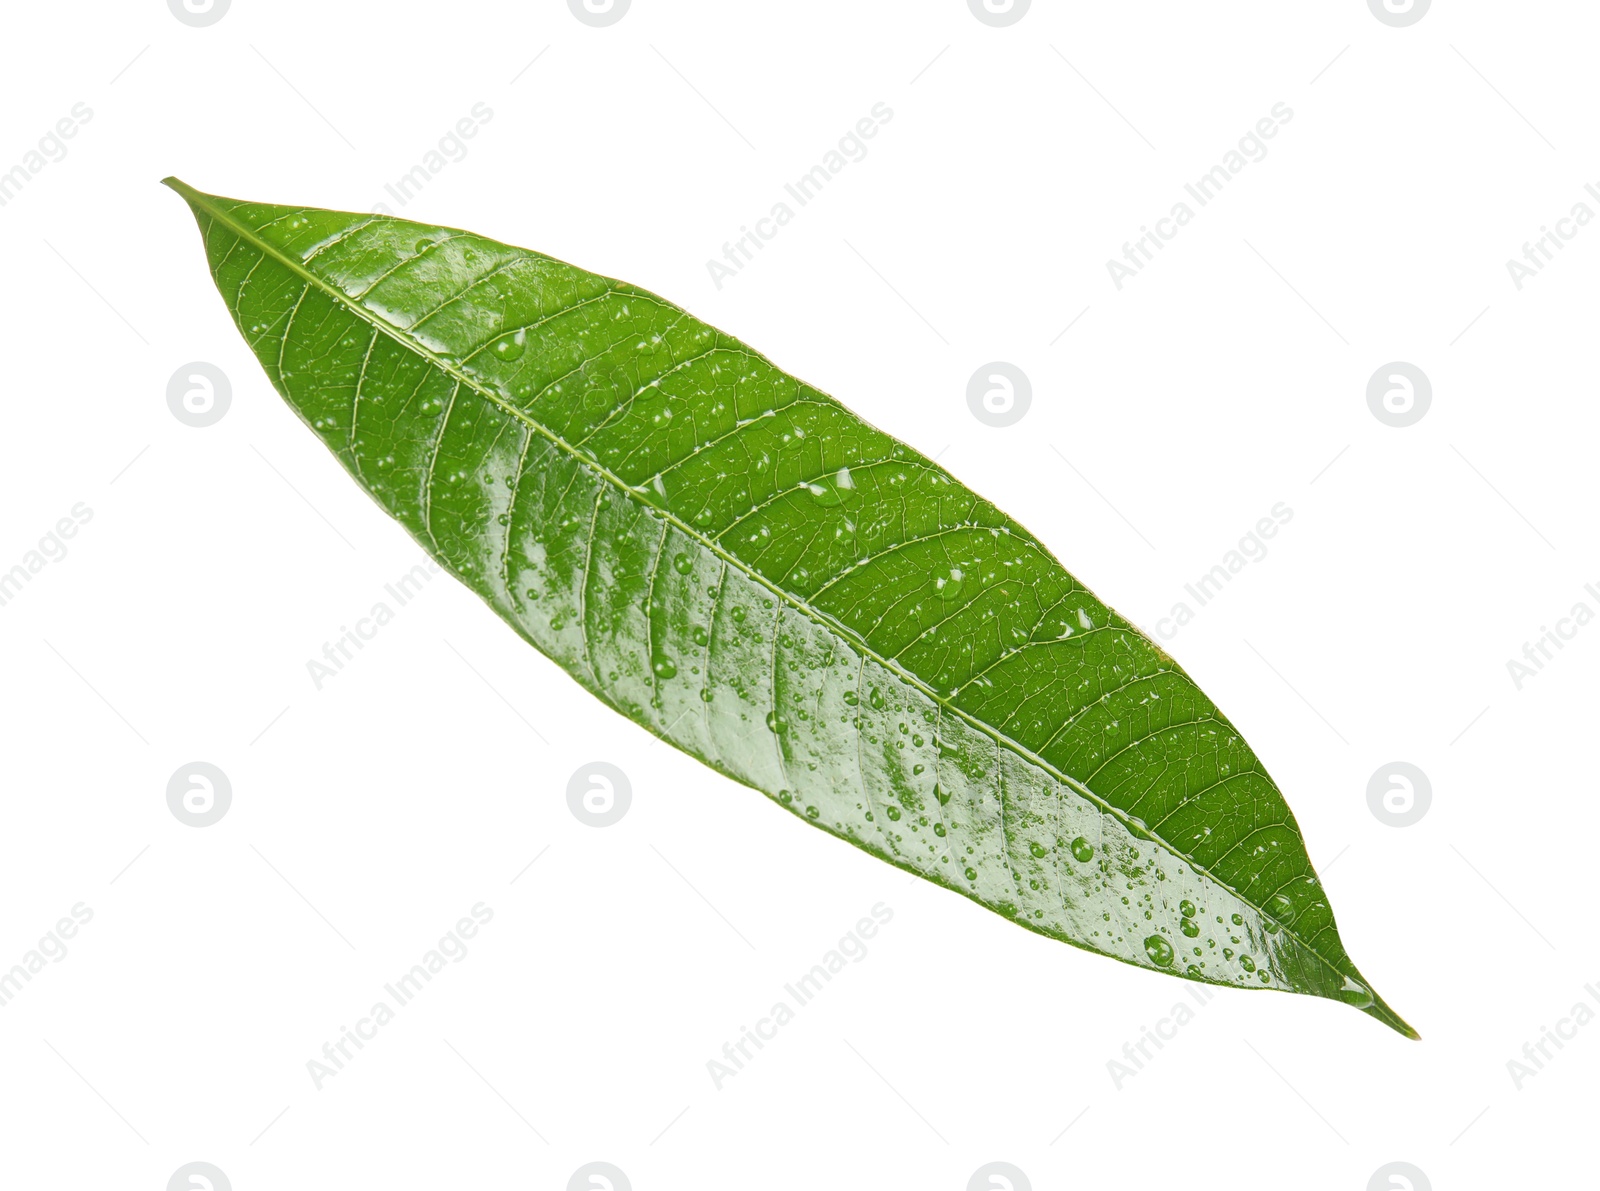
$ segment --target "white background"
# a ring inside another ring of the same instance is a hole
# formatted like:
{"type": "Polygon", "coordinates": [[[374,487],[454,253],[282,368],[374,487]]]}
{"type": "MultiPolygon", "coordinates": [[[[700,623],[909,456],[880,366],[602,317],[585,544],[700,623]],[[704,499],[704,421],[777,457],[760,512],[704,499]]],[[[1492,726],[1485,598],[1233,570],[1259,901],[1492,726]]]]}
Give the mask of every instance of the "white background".
{"type": "Polygon", "coordinates": [[[1595,625],[1518,691],[1505,665],[1600,580],[1592,537],[1596,227],[1586,228],[1519,293],[1504,264],[1600,182],[1591,4],[1443,2],[1412,28],[1387,27],[1359,0],[1314,5],[1045,3],[1009,29],[982,25],[961,1],[636,2],[616,26],[586,28],[559,1],[241,0],[213,27],[187,28],[159,0],[7,6],[0,169],[11,167],[80,101],[94,116],[0,213],[8,383],[0,465],[0,569],[9,569],[80,501],[94,516],[0,613],[6,770],[0,852],[0,967],[17,962],[79,901],[94,918],[0,1013],[4,1185],[160,1190],[185,1162],[214,1162],[237,1189],[471,1186],[558,1188],[586,1161],[614,1162],[637,1188],[962,1188],[985,1161],[1013,1162],[1035,1186],[1363,1188],[1385,1162],[1412,1162],[1437,1188],[1572,1185],[1562,1169],[1588,1155],[1600,1028],[1584,1029],[1518,1090],[1506,1065],[1600,981],[1593,928],[1595,625]],[[1184,985],[1042,939],[826,837],[604,710],[450,579],[437,579],[319,692],[305,664],[422,557],[275,396],[213,291],[191,216],[160,177],[243,198],[365,211],[480,100],[494,119],[401,213],[535,248],[667,295],[939,460],[1042,537],[1073,572],[1148,629],[1278,501],[1295,512],[1270,549],[1166,644],[1252,741],[1297,813],[1355,961],[1425,1039],[1415,1044],[1334,1002],[1222,990],[1120,1089],[1106,1066],[1186,995],[1184,985]],[[878,901],[895,913],[868,951],[719,1092],[705,1066],[878,901]],[[305,1066],[480,900],[495,916],[453,965],[319,1092],[305,1066]],[[705,265],[880,101],[893,121],[743,272],[717,289],[705,265]],[[1281,101],[1294,120],[1147,268],[1118,291],[1105,265],[1281,101]],[[980,425],[965,405],[967,378],[988,360],[1013,361],[1033,380],[1032,409],[1010,430],[980,425]],[[595,831],[568,813],[567,778],[595,759],[629,774],[634,804],[618,826],[595,831]],[[219,824],[195,830],[167,810],[168,777],[197,758],[228,773],[234,802],[219,824]],[[1394,359],[1427,372],[1434,403],[1418,425],[1395,430],[1367,409],[1367,378],[1394,359]],[[1434,802],[1420,824],[1396,830],[1368,810],[1368,777],[1396,758],[1427,772],[1434,802]],[[198,359],[232,378],[232,408],[211,428],[184,426],[166,407],[168,377],[198,359]]]}

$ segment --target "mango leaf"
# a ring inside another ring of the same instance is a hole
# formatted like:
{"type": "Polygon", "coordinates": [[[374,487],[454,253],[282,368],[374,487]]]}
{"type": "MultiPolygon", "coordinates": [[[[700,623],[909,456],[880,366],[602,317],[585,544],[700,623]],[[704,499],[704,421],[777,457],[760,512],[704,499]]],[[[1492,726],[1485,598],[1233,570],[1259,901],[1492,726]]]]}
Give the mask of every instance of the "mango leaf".
{"type": "Polygon", "coordinates": [[[807,823],[1052,938],[1142,967],[1213,984],[1304,993],[1348,1002],[1409,1037],[1417,1035],[1373,993],[1346,953],[1288,804],[1235,728],[1166,653],[1072,577],[1034,535],[927,459],[737,341],[645,290],[470,233],[382,216],[250,203],[205,195],[169,178],[196,215],[217,288],[277,390],[368,493],[521,635],[609,706],[807,823]]]}

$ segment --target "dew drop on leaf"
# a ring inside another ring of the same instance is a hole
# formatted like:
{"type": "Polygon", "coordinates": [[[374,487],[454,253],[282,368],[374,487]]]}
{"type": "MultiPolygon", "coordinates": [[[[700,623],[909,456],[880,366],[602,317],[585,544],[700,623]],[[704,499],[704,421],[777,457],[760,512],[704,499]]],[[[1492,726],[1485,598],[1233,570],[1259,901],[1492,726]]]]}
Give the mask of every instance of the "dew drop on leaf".
{"type": "Polygon", "coordinates": [[[1159,966],[1168,966],[1172,964],[1174,957],[1174,951],[1170,943],[1158,935],[1151,935],[1144,940],[1144,950],[1153,963],[1159,966]]]}
{"type": "Polygon", "coordinates": [[[855,499],[858,495],[853,478],[848,467],[841,467],[832,475],[806,484],[806,488],[818,504],[827,507],[834,507],[855,499]]]}
{"type": "Polygon", "coordinates": [[[1364,984],[1347,976],[1339,992],[1340,999],[1359,1009],[1365,1009],[1371,1007],[1374,1003],[1374,998],[1370,990],[1364,984]]]}
{"type": "Polygon", "coordinates": [[[493,350],[495,356],[504,361],[513,361],[521,357],[525,351],[526,341],[526,330],[522,329],[509,336],[502,338],[495,343],[493,350]]]}
{"type": "Polygon", "coordinates": [[[941,599],[951,601],[959,597],[964,589],[965,580],[963,572],[960,568],[951,567],[948,573],[935,579],[934,584],[936,592],[941,599]]]}

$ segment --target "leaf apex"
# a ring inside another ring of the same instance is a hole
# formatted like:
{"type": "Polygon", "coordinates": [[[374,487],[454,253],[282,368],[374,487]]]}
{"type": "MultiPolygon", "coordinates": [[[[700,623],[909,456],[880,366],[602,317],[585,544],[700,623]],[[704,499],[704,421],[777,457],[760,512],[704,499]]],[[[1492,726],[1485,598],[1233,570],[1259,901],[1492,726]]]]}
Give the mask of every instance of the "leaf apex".
{"type": "Polygon", "coordinates": [[[167,187],[175,192],[192,204],[196,198],[204,197],[202,194],[175,176],[167,176],[161,180],[160,184],[167,187]]]}
{"type": "Polygon", "coordinates": [[[1409,1040],[1421,1041],[1421,1034],[1403,1019],[1380,998],[1374,995],[1373,1003],[1362,1010],[1409,1040]]]}

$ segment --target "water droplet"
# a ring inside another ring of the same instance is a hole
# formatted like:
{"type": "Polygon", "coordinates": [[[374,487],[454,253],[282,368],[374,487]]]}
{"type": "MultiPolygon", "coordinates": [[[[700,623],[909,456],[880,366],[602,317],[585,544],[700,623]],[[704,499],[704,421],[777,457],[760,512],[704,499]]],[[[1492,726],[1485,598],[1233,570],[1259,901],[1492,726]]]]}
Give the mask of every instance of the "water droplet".
{"type": "Polygon", "coordinates": [[[869,690],[869,704],[875,710],[883,710],[886,706],[886,700],[878,688],[874,687],[869,690]]]}
{"type": "Polygon", "coordinates": [[[1170,943],[1158,935],[1151,935],[1144,940],[1144,948],[1151,961],[1159,966],[1169,966],[1174,960],[1174,951],[1170,943]]]}
{"type": "Polygon", "coordinates": [[[1375,1001],[1372,993],[1365,985],[1347,976],[1339,992],[1340,999],[1359,1009],[1365,1009],[1371,1007],[1375,1001]]]}
{"type": "Polygon", "coordinates": [[[670,422],[674,416],[669,400],[663,395],[659,396],[653,395],[641,398],[635,405],[637,416],[648,421],[655,426],[662,426],[670,422]]]}
{"type": "Polygon", "coordinates": [[[505,361],[514,361],[524,354],[526,343],[526,329],[520,329],[512,335],[501,339],[494,345],[493,351],[498,358],[505,361]]]}
{"type": "Polygon", "coordinates": [[[969,867],[964,870],[964,875],[969,882],[972,882],[976,880],[977,876],[975,869],[969,867]]]}
{"type": "Polygon", "coordinates": [[[1082,863],[1090,862],[1094,854],[1094,848],[1084,837],[1080,836],[1071,841],[1070,849],[1075,859],[1082,863]]]}
{"type": "Polygon", "coordinates": [[[854,690],[847,690],[842,697],[844,702],[850,706],[855,706],[859,704],[859,695],[854,690]]]}
{"type": "Polygon", "coordinates": [[[1046,848],[1036,841],[1032,841],[1029,845],[1030,854],[1036,859],[1044,857],[1047,853],[1046,848]]]}
{"type": "Polygon", "coordinates": [[[897,821],[902,817],[902,813],[899,808],[892,805],[886,808],[886,815],[892,821],[897,821]]]}
{"type": "Polygon", "coordinates": [[[816,502],[826,507],[837,506],[855,498],[858,494],[852,477],[848,467],[841,467],[833,475],[817,481],[807,482],[806,487],[816,502]]]}
{"type": "Polygon", "coordinates": [[[731,612],[732,619],[737,623],[741,623],[746,619],[747,613],[746,609],[741,606],[735,606],[731,612]]]}
{"type": "Polygon", "coordinates": [[[1231,914],[1231,921],[1235,926],[1243,925],[1244,920],[1241,914],[1237,913],[1231,914]]]}
{"type": "Polygon", "coordinates": [[[675,676],[677,672],[677,667],[674,661],[664,654],[657,654],[652,660],[652,669],[656,676],[663,679],[669,679],[675,676]]]}
{"type": "Polygon", "coordinates": [[[1256,964],[1252,957],[1247,955],[1240,956],[1240,965],[1246,973],[1250,973],[1256,971],[1256,964]]]}
{"type": "Polygon", "coordinates": [[[808,806],[806,809],[806,813],[809,818],[814,819],[819,818],[820,812],[816,806],[808,806]]]}
{"type": "Polygon", "coordinates": [[[673,558],[673,567],[680,574],[685,575],[689,574],[693,566],[692,561],[687,554],[679,553],[673,558]]]}
{"type": "Polygon", "coordinates": [[[787,720],[775,710],[766,714],[765,721],[767,728],[775,734],[780,734],[787,730],[788,725],[787,720]]]}
{"type": "Polygon", "coordinates": [[[964,588],[964,575],[961,569],[956,567],[951,567],[947,575],[936,578],[934,586],[939,597],[947,601],[954,600],[960,596],[964,588]]]}
{"type": "Polygon", "coordinates": [[[1186,918],[1180,920],[1180,930],[1186,937],[1193,938],[1198,936],[1200,929],[1196,923],[1190,919],[1186,918]]]}
{"type": "Polygon", "coordinates": [[[636,495],[648,504],[654,507],[663,509],[667,507],[668,496],[666,492],[663,478],[659,473],[646,484],[633,490],[636,495]]]}
{"type": "Polygon", "coordinates": [[[419,254],[424,252],[431,247],[434,242],[426,238],[417,240],[414,246],[414,251],[419,254]]]}
{"type": "Polygon", "coordinates": [[[696,645],[704,647],[709,643],[709,634],[705,628],[698,626],[694,626],[691,631],[691,635],[692,639],[696,645]]]}
{"type": "Polygon", "coordinates": [[[946,828],[942,822],[934,824],[933,829],[936,836],[943,838],[946,834],[946,828]]]}
{"type": "Polygon", "coordinates": [[[1197,913],[1197,909],[1194,903],[1189,900],[1185,899],[1180,902],[1180,911],[1184,918],[1191,918],[1195,917],[1197,913]]]}

